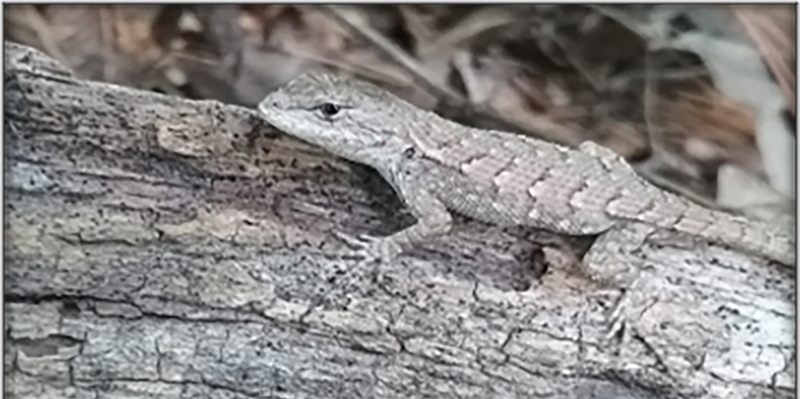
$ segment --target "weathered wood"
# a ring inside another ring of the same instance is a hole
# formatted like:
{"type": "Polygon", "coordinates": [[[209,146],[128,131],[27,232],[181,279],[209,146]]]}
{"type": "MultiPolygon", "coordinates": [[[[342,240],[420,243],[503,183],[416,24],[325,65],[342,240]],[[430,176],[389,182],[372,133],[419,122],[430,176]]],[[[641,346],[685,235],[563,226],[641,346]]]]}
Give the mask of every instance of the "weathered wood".
{"type": "Polygon", "coordinates": [[[211,101],[191,101],[99,83],[80,81],[41,52],[6,43],[4,143],[5,189],[5,393],[12,398],[92,397],[349,398],[709,397],[792,397],[794,388],[794,273],[714,247],[695,254],[676,249],[666,250],[628,295],[622,335],[607,337],[621,293],[592,284],[572,268],[553,266],[537,281],[524,254],[535,253],[539,245],[514,233],[463,220],[452,234],[379,270],[350,256],[333,232],[386,234],[411,221],[388,187],[373,172],[334,158],[269,129],[254,111],[211,101]]]}

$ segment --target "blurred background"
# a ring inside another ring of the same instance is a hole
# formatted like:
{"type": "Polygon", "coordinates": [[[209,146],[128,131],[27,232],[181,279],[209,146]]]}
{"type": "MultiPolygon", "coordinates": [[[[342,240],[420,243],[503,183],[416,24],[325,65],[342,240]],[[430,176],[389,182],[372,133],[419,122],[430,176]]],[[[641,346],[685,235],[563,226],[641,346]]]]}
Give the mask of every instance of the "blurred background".
{"type": "Polygon", "coordinates": [[[793,225],[795,186],[796,9],[794,5],[746,6],[626,6],[516,5],[498,6],[428,5],[344,6],[256,5],[237,6],[149,5],[6,5],[4,15],[6,40],[36,47],[73,69],[80,77],[195,99],[212,99],[253,108],[267,93],[308,70],[331,70],[373,82],[418,106],[468,125],[512,131],[542,139],[574,145],[589,139],[606,146],[627,158],[646,179],[709,206],[734,209],[759,218],[793,225]]]}

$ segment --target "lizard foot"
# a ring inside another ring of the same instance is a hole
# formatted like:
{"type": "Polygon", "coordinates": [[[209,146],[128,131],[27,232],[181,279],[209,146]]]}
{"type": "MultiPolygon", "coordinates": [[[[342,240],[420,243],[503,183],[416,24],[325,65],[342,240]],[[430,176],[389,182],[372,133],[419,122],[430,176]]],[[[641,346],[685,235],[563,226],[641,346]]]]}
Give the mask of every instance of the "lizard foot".
{"type": "Polygon", "coordinates": [[[351,236],[335,231],[335,235],[347,245],[358,250],[361,255],[370,260],[379,260],[382,262],[391,262],[402,252],[402,248],[393,237],[376,237],[365,235],[360,235],[356,237],[351,236]]]}
{"type": "Polygon", "coordinates": [[[360,235],[356,237],[350,236],[336,231],[335,235],[347,245],[357,250],[358,256],[363,257],[365,263],[374,263],[375,265],[373,272],[375,280],[378,284],[382,284],[388,281],[384,267],[392,262],[402,251],[401,246],[391,237],[374,237],[366,235],[360,235]]]}
{"type": "Polygon", "coordinates": [[[606,336],[607,341],[611,339],[615,336],[624,333],[626,315],[631,306],[630,300],[631,301],[629,290],[624,290],[616,303],[611,310],[611,313],[609,317],[610,326],[606,336]]]}
{"type": "Polygon", "coordinates": [[[603,285],[623,290],[622,294],[609,317],[610,327],[605,336],[606,345],[614,352],[626,335],[626,328],[631,328],[630,322],[635,322],[642,305],[647,302],[646,297],[642,297],[643,292],[638,283],[642,281],[640,275],[645,264],[639,253],[644,243],[655,230],[650,226],[642,224],[631,223],[623,226],[613,228],[600,235],[583,259],[582,266],[589,277],[603,285]]]}

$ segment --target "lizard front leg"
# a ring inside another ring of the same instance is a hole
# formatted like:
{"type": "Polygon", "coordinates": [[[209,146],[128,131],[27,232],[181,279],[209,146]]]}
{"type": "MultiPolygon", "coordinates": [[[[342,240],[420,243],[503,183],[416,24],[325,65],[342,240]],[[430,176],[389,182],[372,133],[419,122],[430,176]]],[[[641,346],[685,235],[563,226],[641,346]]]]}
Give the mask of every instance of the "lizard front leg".
{"type": "Polygon", "coordinates": [[[397,192],[411,211],[413,216],[417,219],[417,223],[405,229],[386,237],[370,238],[371,243],[367,249],[372,256],[379,256],[384,262],[391,262],[396,256],[418,244],[425,242],[427,239],[445,234],[451,229],[452,218],[446,206],[422,184],[403,179],[397,179],[395,186],[397,192]]]}
{"type": "Polygon", "coordinates": [[[646,241],[657,229],[653,226],[641,223],[623,223],[606,231],[599,236],[583,259],[582,266],[586,274],[594,280],[621,288],[628,288],[637,279],[643,260],[635,255],[640,250],[646,241]]]}

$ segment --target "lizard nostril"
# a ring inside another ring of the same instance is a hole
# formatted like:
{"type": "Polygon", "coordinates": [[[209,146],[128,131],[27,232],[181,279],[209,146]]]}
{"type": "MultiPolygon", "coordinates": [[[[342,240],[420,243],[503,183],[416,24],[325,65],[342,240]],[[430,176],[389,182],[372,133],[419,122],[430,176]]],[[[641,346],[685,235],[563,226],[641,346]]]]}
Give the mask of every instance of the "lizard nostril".
{"type": "Polygon", "coordinates": [[[274,109],[285,110],[289,105],[289,97],[284,93],[280,90],[278,90],[269,95],[269,96],[266,100],[269,105],[274,109]]]}

